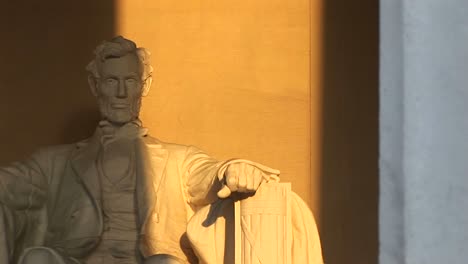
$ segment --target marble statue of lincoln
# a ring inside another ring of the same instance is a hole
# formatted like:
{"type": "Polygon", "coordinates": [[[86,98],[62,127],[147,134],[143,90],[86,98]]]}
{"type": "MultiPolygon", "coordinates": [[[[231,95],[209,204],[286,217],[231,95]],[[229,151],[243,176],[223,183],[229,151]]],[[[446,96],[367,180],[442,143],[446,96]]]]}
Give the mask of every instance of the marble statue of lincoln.
{"type": "Polygon", "coordinates": [[[199,209],[216,201],[230,196],[232,192],[253,192],[266,180],[279,172],[256,163],[239,160],[217,161],[195,147],[162,142],[150,136],[139,120],[139,113],[142,99],[149,91],[152,79],[152,68],[149,62],[149,53],[130,40],[119,36],[98,46],[95,51],[95,58],[88,66],[90,88],[98,103],[102,118],[92,136],[78,143],[48,147],[38,150],[27,160],[0,169],[0,263],[40,264],[45,263],[84,263],[88,264],[107,263],[145,264],[156,263],[198,263],[197,259],[186,233],[188,221],[199,209]]]}

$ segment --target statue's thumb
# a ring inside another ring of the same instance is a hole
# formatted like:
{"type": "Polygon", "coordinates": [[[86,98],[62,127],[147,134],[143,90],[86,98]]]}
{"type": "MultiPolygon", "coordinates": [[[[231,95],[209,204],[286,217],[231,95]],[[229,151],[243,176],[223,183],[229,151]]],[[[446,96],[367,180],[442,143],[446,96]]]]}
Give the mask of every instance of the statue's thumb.
{"type": "Polygon", "coordinates": [[[229,197],[231,195],[231,191],[228,186],[223,184],[223,185],[220,191],[218,191],[217,196],[222,199],[225,198],[229,197]]]}

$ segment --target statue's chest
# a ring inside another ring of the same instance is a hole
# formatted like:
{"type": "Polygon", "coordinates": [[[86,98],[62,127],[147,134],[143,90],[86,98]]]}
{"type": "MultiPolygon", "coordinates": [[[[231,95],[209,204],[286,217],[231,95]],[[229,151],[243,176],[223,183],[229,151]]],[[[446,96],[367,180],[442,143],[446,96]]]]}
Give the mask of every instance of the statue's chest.
{"type": "Polygon", "coordinates": [[[134,146],[130,140],[121,140],[117,142],[114,142],[103,147],[99,156],[97,165],[101,187],[102,202],[104,213],[135,214],[135,197],[136,167],[134,146]]]}
{"type": "Polygon", "coordinates": [[[101,188],[101,201],[104,220],[104,230],[103,239],[118,240],[135,241],[137,232],[136,217],[137,216],[135,195],[136,183],[136,176],[134,147],[130,140],[123,140],[108,145],[103,148],[99,157],[97,166],[101,188]]]}
{"type": "Polygon", "coordinates": [[[104,145],[101,149],[97,162],[101,183],[105,184],[107,183],[118,188],[128,188],[129,185],[135,182],[135,168],[136,164],[135,157],[135,147],[133,141],[125,139],[104,145]]]}

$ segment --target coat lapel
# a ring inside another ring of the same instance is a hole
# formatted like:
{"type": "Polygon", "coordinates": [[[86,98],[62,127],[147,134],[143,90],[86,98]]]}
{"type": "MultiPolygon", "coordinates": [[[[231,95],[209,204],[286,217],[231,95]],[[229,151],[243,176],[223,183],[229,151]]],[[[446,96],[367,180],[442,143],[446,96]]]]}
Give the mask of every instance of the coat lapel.
{"type": "Polygon", "coordinates": [[[156,205],[157,201],[157,193],[164,174],[167,161],[168,153],[167,149],[164,148],[159,141],[145,138],[137,140],[136,149],[137,173],[137,183],[136,190],[137,194],[138,216],[142,234],[146,233],[146,226],[149,220],[159,222],[157,209],[156,205]]]}
{"type": "Polygon", "coordinates": [[[78,149],[75,153],[72,158],[72,166],[77,178],[78,182],[82,182],[94,199],[100,200],[101,196],[100,187],[100,183],[98,175],[98,171],[96,165],[96,160],[98,156],[100,148],[100,141],[99,143],[100,136],[98,131],[86,142],[84,143],[78,143],[77,147],[78,149]]]}

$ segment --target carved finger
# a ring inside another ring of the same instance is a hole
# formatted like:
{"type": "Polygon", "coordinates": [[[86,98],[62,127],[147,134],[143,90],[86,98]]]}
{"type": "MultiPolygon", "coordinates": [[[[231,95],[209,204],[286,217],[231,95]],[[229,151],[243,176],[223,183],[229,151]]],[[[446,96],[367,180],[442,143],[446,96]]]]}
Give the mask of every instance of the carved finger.
{"type": "Polygon", "coordinates": [[[232,193],[229,187],[225,185],[224,184],[220,191],[218,191],[217,196],[222,199],[229,197],[231,194],[232,193]]]}
{"type": "Polygon", "coordinates": [[[252,178],[254,178],[254,189],[257,190],[262,182],[263,180],[263,173],[258,173],[260,174],[254,175],[256,176],[252,178]]]}
{"type": "Polygon", "coordinates": [[[245,173],[245,171],[243,171],[242,174],[239,175],[238,180],[238,192],[246,192],[247,190],[247,177],[245,173]]]}
{"type": "Polygon", "coordinates": [[[254,169],[252,175],[251,173],[247,180],[247,189],[250,193],[251,192],[256,190],[255,185],[255,180],[256,176],[255,173],[254,175],[255,171],[254,169]]]}
{"type": "Polygon", "coordinates": [[[238,177],[237,173],[231,171],[226,178],[226,184],[227,186],[232,192],[237,191],[238,187],[238,177]]]}

